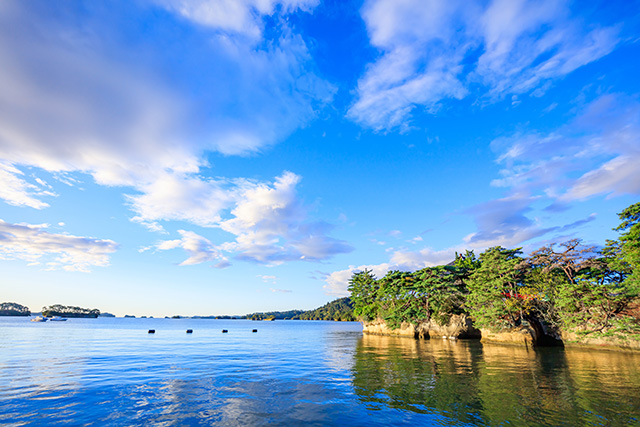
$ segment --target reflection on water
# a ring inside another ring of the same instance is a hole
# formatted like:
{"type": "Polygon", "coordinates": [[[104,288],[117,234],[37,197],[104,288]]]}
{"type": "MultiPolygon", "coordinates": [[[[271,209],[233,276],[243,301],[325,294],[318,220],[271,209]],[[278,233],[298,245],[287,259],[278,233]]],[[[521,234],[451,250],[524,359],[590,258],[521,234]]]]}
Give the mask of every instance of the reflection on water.
{"type": "Polygon", "coordinates": [[[537,350],[464,341],[429,340],[362,335],[360,324],[325,322],[260,322],[258,334],[250,333],[256,322],[244,321],[145,319],[73,319],[62,324],[33,324],[24,319],[0,319],[0,426],[80,425],[113,426],[129,425],[180,426],[237,425],[555,425],[640,425],[640,354],[554,348],[537,350]],[[157,329],[153,336],[146,333],[149,328],[157,329]],[[185,334],[186,328],[194,329],[194,334],[185,334]]]}
{"type": "Polygon", "coordinates": [[[388,406],[412,412],[444,414],[455,422],[494,425],[640,425],[640,354],[596,350],[547,348],[534,350],[515,346],[482,344],[472,341],[431,340],[426,341],[403,338],[365,335],[358,344],[353,374],[355,391],[361,401],[372,409],[388,406]]]}

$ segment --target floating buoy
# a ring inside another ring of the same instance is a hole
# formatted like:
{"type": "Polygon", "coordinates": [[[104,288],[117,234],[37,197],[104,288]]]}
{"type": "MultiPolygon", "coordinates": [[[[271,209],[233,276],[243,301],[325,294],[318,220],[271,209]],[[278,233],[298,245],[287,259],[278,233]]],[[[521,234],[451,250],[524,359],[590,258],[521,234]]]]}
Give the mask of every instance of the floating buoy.
{"type": "Polygon", "coordinates": [[[149,329],[148,332],[149,334],[153,334],[155,333],[155,329],[149,329]]]}
{"type": "Polygon", "coordinates": [[[222,333],[228,333],[228,330],[224,329],[223,328],[222,333]]]}
{"type": "Polygon", "coordinates": [[[189,334],[193,333],[193,330],[192,329],[188,329],[187,328],[186,333],[189,334]]]}
{"type": "Polygon", "coordinates": [[[252,331],[253,333],[257,333],[259,331],[257,329],[253,329],[252,331]]]}

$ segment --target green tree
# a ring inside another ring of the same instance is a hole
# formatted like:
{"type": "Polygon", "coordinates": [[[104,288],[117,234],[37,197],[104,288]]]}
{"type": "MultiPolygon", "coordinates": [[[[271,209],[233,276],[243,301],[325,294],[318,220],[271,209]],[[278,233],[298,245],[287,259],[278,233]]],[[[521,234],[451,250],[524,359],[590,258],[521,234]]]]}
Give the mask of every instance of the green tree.
{"type": "Polygon", "coordinates": [[[625,290],[633,296],[637,296],[640,292],[640,202],[628,207],[618,214],[621,224],[614,229],[621,233],[617,243],[607,241],[607,247],[615,246],[617,249],[618,268],[625,269],[629,274],[624,281],[625,285],[625,290]]]}
{"type": "Polygon", "coordinates": [[[378,317],[378,284],[376,279],[371,270],[366,269],[363,271],[354,273],[349,281],[348,289],[351,294],[351,300],[353,304],[353,314],[357,317],[367,321],[372,320],[378,317]]]}
{"type": "Polygon", "coordinates": [[[476,326],[497,329],[504,327],[513,327],[518,325],[528,310],[528,294],[522,283],[524,275],[524,266],[520,248],[516,249],[508,249],[501,247],[493,247],[479,255],[480,266],[471,275],[467,284],[469,291],[466,303],[470,315],[473,319],[476,326]]]}
{"type": "Polygon", "coordinates": [[[432,319],[437,323],[443,325],[449,322],[451,315],[456,314],[461,314],[464,310],[463,308],[467,291],[465,283],[463,279],[467,277],[467,271],[458,267],[449,265],[424,268],[416,272],[417,280],[415,286],[417,293],[420,297],[421,301],[420,305],[423,309],[422,317],[426,319],[432,319]]]}
{"type": "Polygon", "coordinates": [[[616,244],[611,243],[602,251],[582,245],[578,238],[559,244],[560,250],[556,250],[553,245],[546,246],[532,253],[528,261],[532,268],[532,274],[539,273],[532,282],[546,298],[548,302],[540,312],[547,320],[566,330],[578,328],[589,330],[603,331],[619,324],[620,315],[629,304],[630,296],[624,286],[626,273],[617,269],[624,267],[617,256],[616,244]]]}
{"type": "Polygon", "coordinates": [[[9,302],[5,302],[0,304],[0,316],[29,316],[31,313],[27,306],[23,306],[17,303],[9,302]]]}

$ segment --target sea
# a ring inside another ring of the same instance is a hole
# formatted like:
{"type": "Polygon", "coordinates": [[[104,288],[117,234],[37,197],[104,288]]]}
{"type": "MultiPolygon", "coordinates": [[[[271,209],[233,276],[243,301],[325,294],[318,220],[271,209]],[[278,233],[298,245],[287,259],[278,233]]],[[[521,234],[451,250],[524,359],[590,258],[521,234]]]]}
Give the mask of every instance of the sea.
{"type": "Polygon", "coordinates": [[[332,426],[414,425],[431,426],[640,426],[640,353],[594,349],[530,348],[448,339],[418,340],[407,338],[363,335],[360,323],[350,322],[276,320],[272,322],[243,320],[106,318],[37,323],[23,317],[1,317],[0,322],[0,426],[227,426],[332,426]]]}

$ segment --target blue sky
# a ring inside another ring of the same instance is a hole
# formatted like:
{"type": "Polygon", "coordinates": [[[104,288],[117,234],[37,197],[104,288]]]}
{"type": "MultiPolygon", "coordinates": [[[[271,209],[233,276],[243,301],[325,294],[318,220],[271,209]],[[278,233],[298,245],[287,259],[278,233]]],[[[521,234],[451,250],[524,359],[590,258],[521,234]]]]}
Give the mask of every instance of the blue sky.
{"type": "Polygon", "coordinates": [[[53,303],[94,307],[120,315],[239,314],[262,310],[311,309],[345,293],[351,272],[367,267],[382,276],[389,269],[411,270],[451,261],[455,252],[499,245],[527,250],[577,237],[596,245],[616,236],[617,212],[638,201],[640,186],[640,1],[580,2],[507,0],[477,1],[368,0],[364,1],[277,0],[158,0],[62,2],[5,0],[0,5],[0,298],[25,304],[34,311],[53,303]]]}

